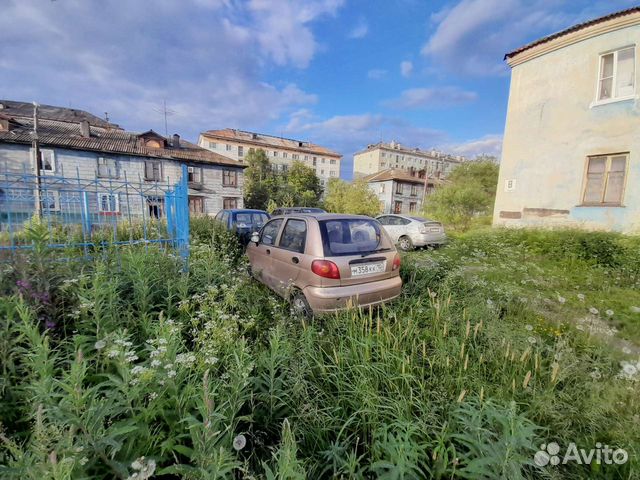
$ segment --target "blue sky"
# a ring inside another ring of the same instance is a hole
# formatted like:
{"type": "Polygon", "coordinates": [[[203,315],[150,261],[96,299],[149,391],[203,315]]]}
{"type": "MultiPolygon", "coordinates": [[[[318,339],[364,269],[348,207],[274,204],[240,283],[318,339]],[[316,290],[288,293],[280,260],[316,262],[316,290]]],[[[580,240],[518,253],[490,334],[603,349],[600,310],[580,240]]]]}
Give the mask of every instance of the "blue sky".
{"type": "Polygon", "coordinates": [[[352,154],[372,142],[396,140],[420,148],[437,148],[470,156],[485,153],[499,156],[509,88],[509,71],[502,59],[506,51],[584,20],[633,6],[638,0],[460,0],[456,1],[396,0],[0,0],[0,98],[29,101],[86,109],[98,115],[108,112],[111,120],[132,131],[152,129],[165,132],[161,106],[165,98],[169,109],[169,135],[175,132],[194,142],[202,130],[230,127],[311,140],[343,153],[342,178],[351,178],[352,154]]]}

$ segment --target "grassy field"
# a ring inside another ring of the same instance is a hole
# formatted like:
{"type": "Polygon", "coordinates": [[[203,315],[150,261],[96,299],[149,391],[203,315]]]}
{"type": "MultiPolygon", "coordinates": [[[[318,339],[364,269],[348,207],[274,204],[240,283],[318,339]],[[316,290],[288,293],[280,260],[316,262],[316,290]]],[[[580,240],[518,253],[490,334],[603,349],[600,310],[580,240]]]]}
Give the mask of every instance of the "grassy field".
{"type": "Polygon", "coordinates": [[[586,478],[630,479],[639,477],[640,421],[638,358],[640,307],[639,240],[612,235],[569,232],[481,232],[466,234],[440,250],[411,252],[403,257],[404,294],[396,302],[376,312],[352,311],[306,324],[291,319],[286,304],[246,276],[244,260],[227,236],[202,224],[193,225],[195,237],[188,274],[182,272],[178,258],[158,250],[128,249],[103,254],[92,263],[55,263],[47,250],[38,248],[19,262],[2,267],[0,309],[0,477],[20,479],[121,478],[242,478],[251,479],[382,478],[395,479],[446,478],[586,478]],[[554,441],[565,447],[571,442],[588,451],[599,443],[627,450],[630,460],[622,465],[569,463],[541,468],[532,461],[541,444],[554,441]]]}

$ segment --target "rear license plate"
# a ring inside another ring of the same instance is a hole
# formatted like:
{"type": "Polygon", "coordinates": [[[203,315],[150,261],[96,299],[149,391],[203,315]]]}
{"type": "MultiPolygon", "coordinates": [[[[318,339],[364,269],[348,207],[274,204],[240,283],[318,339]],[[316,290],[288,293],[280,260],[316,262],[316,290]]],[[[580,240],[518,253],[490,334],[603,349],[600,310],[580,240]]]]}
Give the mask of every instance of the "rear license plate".
{"type": "Polygon", "coordinates": [[[431,227],[430,230],[432,232],[440,232],[440,228],[438,227],[431,227]]]}
{"type": "Polygon", "coordinates": [[[386,268],[386,261],[381,262],[374,262],[365,264],[355,265],[351,266],[351,275],[352,277],[385,272],[386,268]]]}

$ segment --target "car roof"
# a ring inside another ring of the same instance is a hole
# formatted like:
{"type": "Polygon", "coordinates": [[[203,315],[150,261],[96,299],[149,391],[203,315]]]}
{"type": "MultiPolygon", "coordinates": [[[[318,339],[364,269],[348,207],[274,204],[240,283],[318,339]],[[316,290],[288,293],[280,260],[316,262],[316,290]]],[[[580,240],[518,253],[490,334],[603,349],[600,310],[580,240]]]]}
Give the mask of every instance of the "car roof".
{"type": "Polygon", "coordinates": [[[263,210],[255,209],[229,209],[225,211],[227,211],[231,213],[262,213],[267,214],[267,212],[263,210]]]}

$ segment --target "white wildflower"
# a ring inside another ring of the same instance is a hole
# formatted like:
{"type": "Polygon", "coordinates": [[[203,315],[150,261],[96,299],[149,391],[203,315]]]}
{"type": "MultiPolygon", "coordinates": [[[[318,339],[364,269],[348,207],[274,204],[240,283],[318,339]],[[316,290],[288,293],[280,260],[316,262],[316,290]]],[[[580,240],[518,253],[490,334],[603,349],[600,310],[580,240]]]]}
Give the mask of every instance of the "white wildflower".
{"type": "Polygon", "coordinates": [[[104,340],[100,340],[96,342],[95,343],[94,345],[95,349],[99,350],[103,349],[106,345],[106,343],[104,340]]]}
{"type": "Polygon", "coordinates": [[[610,317],[614,315],[614,311],[610,309],[607,309],[605,312],[606,315],[610,317]]]}
{"type": "Polygon", "coordinates": [[[81,462],[79,462],[81,466],[83,466],[88,462],[88,458],[87,457],[83,457],[80,461],[81,462]]]}
{"type": "Polygon", "coordinates": [[[131,373],[134,375],[139,375],[143,374],[146,370],[147,369],[143,366],[137,365],[138,366],[134,366],[131,370],[131,373]]]}
{"type": "Polygon", "coordinates": [[[154,368],[160,367],[162,364],[162,362],[156,359],[155,359],[151,361],[150,365],[154,368]]]}
{"type": "Polygon", "coordinates": [[[590,376],[595,380],[596,380],[600,379],[602,375],[601,375],[600,371],[596,368],[595,370],[590,373],[590,376]]]}
{"type": "Polygon", "coordinates": [[[598,309],[595,308],[595,307],[591,307],[590,306],[589,311],[592,315],[598,315],[599,313],[598,309]]]}
{"type": "Polygon", "coordinates": [[[108,356],[109,358],[113,358],[117,357],[120,353],[118,350],[114,349],[108,352],[108,356]]]}
{"type": "Polygon", "coordinates": [[[527,340],[530,344],[534,344],[538,341],[537,340],[535,337],[531,336],[530,337],[529,336],[527,340]]]}
{"type": "Polygon", "coordinates": [[[629,355],[627,354],[631,354],[631,349],[628,347],[623,347],[622,350],[623,353],[629,355]]]}
{"type": "Polygon", "coordinates": [[[577,293],[577,297],[580,301],[584,301],[585,299],[585,295],[580,293],[578,295],[577,293]]]}
{"type": "Polygon", "coordinates": [[[171,370],[167,371],[167,376],[170,378],[172,378],[176,376],[177,372],[174,370],[171,370]]]}
{"type": "Polygon", "coordinates": [[[237,451],[239,451],[243,449],[246,445],[246,438],[244,435],[240,434],[241,435],[236,436],[233,441],[233,448],[237,451]]]}
{"type": "Polygon", "coordinates": [[[558,301],[560,304],[564,304],[566,302],[566,298],[562,297],[563,296],[558,296],[558,301]]]}
{"type": "Polygon", "coordinates": [[[526,330],[529,331],[533,331],[534,327],[532,325],[528,324],[525,327],[526,330]]]}

